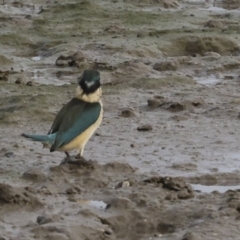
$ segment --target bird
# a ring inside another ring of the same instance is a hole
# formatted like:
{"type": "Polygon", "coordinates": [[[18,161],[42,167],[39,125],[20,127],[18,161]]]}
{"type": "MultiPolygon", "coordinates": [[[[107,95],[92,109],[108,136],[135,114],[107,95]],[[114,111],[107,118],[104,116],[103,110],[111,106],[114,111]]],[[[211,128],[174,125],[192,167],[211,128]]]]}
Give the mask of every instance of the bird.
{"type": "Polygon", "coordinates": [[[103,115],[103,105],[101,99],[102,95],[102,91],[100,79],[100,73],[96,70],[90,69],[84,71],[77,81],[78,85],[76,89],[76,95],[66,104],[62,107],[56,116],[47,135],[20,134],[24,137],[36,141],[42,142],[43,145],[49,147],[51,152],[57,151],[64,152],[66,155],[65,161],[70,161],[71,159],[69,151],[78,150],[77,159],[84,159],[83,154],[85,146],[89,140],[102,123],[103,115]]]}

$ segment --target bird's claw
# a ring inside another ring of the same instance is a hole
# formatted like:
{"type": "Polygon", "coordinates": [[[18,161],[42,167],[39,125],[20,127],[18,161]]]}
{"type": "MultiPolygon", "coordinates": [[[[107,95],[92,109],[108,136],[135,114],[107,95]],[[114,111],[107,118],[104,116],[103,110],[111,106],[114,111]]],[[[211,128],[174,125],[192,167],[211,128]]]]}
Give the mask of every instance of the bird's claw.
{"type": "Polygon", "coordinates": [[[69,154],[65,154],[67,155],[63,160],[60,165],[69,164],[74,164],[78,165],[80,163],[86,162],[86,159],[84,158],[79,154],[76,155],[71,157],[69,154]]]}
{"type": "Polygon", "coordinates": [[[65,157],[61,163],[60,165],[63,165],[69,163],[70,160],[71,162],[71,157],[65,157]]]}

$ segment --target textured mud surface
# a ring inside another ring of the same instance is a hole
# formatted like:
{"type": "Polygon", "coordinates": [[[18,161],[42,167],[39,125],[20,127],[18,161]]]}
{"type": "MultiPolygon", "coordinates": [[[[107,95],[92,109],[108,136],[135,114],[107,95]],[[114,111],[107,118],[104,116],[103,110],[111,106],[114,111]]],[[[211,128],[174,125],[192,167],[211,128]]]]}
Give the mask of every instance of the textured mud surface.
{"type": "Polygon", "coordinates": [[[238,239],[240,234],[239,221],[240,213],[240,155],[240,118],[239,69],[240,61],[239,36],[239,1],[177,1],[173,0],[77,1],[51,1],[27,0],[23,1],[2,1],[0,8],[0,141],[0,239],[11,240],[46,239],[52,240],[147,239],[191,240],[210,239],[238,239]],[[20,137],[21,132],[47,133],[59,108],[74,96],[77,78],[83,70],[93,66],[100,71],[103,85],[104,120],[102,125],[87,145],[83,156],[88,160],[75,164],[61,164],[65,154],[51,153],[39,143],[29,141],[20,137]]]}

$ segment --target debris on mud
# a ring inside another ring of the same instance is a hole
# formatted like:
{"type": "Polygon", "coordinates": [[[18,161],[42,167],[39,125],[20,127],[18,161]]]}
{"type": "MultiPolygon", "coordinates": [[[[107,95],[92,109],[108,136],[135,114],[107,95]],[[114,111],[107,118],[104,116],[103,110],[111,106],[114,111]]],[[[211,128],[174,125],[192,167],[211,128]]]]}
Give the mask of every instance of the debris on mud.
{"type": "Polygon", "coordinates": [[[137,128],[138,131],[150,131],[154,128],[151,126],[153,125],[147,124],[139,126],[137,128]]]}
{"type": "MultiPolygon", "coordinates": [[[[177,197],[180,199],[186,199],[194,197],[194,193],[192,188],[190,184],[187,184],[183,178],[177,177],[151,177],[153,178],[143,180],[146,183],[152,183],[163,188],[168,188],[166,189],[172,190],[177,192],[177,197]]],[[[169,197],[169,195],[165,198],[168,199],[172,197],[173,196],[169,197]]]]}
{"type": "Polygon", "coordinates": [[[1,183],[0,186],[0,200],[1,204],[13,204],[19,206],[23,205],[30,206],[34,207],[34,208],[42,206],[42,203],[34,196],[32,196],[32,194],[22,188],[19,188],[13,187],[7,184],[1,183]]]}
{"type": "Polygon", "coordinates": [[[120,115],[121,116],[126,118],[135,117],[138,115],[136,111],[132,108],[128,108],[123,110],[122,111],[120,115]]]}

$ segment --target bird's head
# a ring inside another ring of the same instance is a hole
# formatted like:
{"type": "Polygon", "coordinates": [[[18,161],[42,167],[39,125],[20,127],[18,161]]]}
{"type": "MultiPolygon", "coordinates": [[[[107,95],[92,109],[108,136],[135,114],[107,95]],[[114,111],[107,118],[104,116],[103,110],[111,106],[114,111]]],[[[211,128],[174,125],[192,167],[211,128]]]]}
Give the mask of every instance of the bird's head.
{"type": "Polygon", "coordinates": [[[86,95],[94,93],[101,86],[100,79],[100,73],[96,70],[85,70],[81,76],[78,80],[78,84],[81,88],[84,94],[86,94],[86,95]]]}

